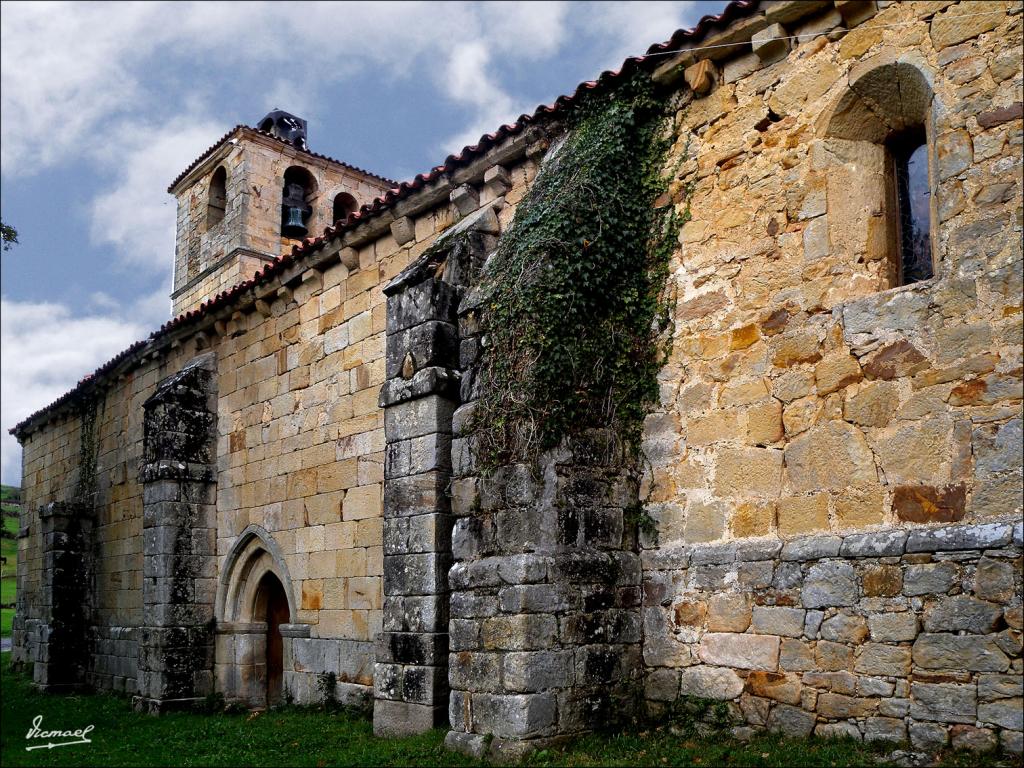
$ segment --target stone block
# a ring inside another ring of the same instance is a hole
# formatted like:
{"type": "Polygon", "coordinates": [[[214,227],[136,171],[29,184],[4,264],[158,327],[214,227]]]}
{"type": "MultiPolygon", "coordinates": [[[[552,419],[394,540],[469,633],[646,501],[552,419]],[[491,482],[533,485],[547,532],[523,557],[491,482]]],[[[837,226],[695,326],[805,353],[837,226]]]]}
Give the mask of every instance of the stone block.
{"type": "Polygon", "coordinates": [[[984,32],[994,29],[1003,20],[999,14],[969,13],[965,14],[961,6],[957,6],[937,15],[931,20],[930,33],[933,46],[937,51],[973,38],[984,32]]]}
{"type": "Polygon", "coordinates": [[[707,621],[709,630],[713,632],[744,632],[750,626],[752,609],[750,595],[745,593],[720,593],[712,596],[708,603],[707,621]]]}
{"type": "Polygon", "coordinates": [[[748,674],[746,684],[747,690],[754,695],[792,705],[800,705],[802,687],[798,677],[794,675],[774,672],[753,671],[748,674]]]}
{"type": "Polygon", "coordinates": [[[875,0],[836,0],[835,4],[836,10],[840,13],[847,28],[852,29],[856,26],[873,17],[878,11],[878,7],[875,0]]]}
{"type": "Polygon", "coordinates": [[[869,697],[871,696],[890,697],[894,694],[895,684],[879,677],[860,677],[857,682],[857,694],[861,696],[869,697]]]}
{"type": "Polygon", "coordinates": [[[791,49],[791,41],[787,32],[781,24],[775,23],[756,33],[751,38],[752,51],[765,63],[771,63],[785,57],[791,49]]]}
{"type": "Polygon", "coordinates": [[[950,597],[942,597],[925,612],[924,625],[926,633],[964,631],[976,634],[986,634],[994,631],[1002,615],[1002,609],[999,605],[976,599],[966,595],[958,595],[950,597]]]}
{"type": "Polygon", "coordinates": [[[951,562],[942,562],[930,564],[910,565],[905,569],[903,577],[903,594],[913,596],[929,594],[943,594],[949,591],[959,576],[958,566],[951,562]]]}
{"type": "Polygon", "coordinates": [[[803,492],[815,492],[829,488],[867,487],[877,484],[874,455],[860,430],[844,422],[830,421],[813,428],[793,439],[785,448],[785,461],[788,479],[794,488],[803,492]]]}
{"type": "Polygon", "coordinates": [[[454,188],[450,194],[450,200],[462,216],[466,216],[476,210],[479,206],[479,196],[476,190],[468,184],[464,184],[454,188]]]}
{"type": "MultiPolygon", "coordinates": [[[[411,379],[416,372],[433,367],[456,368],[459,360],[459,344],[455,325],[450,322],[436,321],[428,321],[415,326],[388,335],[386,348],[386,375],[390,380],[399,377],[405,380],[411,379]]],[[[445,431],[450,431],[450,426],[445,431]]]]}
{"type": "Polygon", "coordinates": [[[387,442],[394,442],[436,433],[452,433],[452,416],[456,405],[450,400],[437,396],[427,396],[390,406],[385,409],[385,433],[387,442]]]}
{"type": "Polygon", "coordinates": [[[1000,742],[1003,748],[1007,753],[1019,755],[1024,751],[1024,733],[1017,731],[1007,731],[1005,730],[1000,733],[1000,742]]]}
{"type": "Polygon", "coordinates": [[[556,700],[553,693],[505,695],[479,694],[472,695],[472,722],[475,731],[506,738],[524,738],[543,735],[551,730],[555,722],[556,700]]]}
{"type": "Polygon", "coordinates": [[[445,492],[448,481],[446,474],[439,472],[429,472],[423,474],[401,477],[389,477],[384,485],[384,513],[386,517],[442,513],[449,511],[449,501],[445,492]]]}
{"type": "Polygon", "coordinates": [[[962,636],[940,633],[924,633],[919,635],[913,646],[913,661],[915,665],[924,669],[951,670],[964,670],[982,672],[1005,672],[1009,666],[1009,660],[992,637],[962,636]]]}
{"type": "Polygon", "coordinates": [[[501,616],[484,619],[481,626],[481,641],[483,649],[492,650],[543,650],[549,648],[554,643],[557,632],[557,622],[554,616],[539,614],[529,614],[506,617],[501,616]]]}
{"type": "Polygon", "coordinates": [[[954,522],[961,520],[966,513],[966,486],[962,483],[938,487],[923,485],[900,485],[894,489],[892,505],[897,516],[900,520],[917,523],[954,522]]]}
{"type": "Polygon", "coordinates": [[[828,355],[815,365],[815,377],[818,395],[823,396],[839,390],[859,381],[863,376],[858,362],[853,356],[846,352],[836,352],[828,355]]]}
{"type": "Polygon", "coordinates": [[[645,700],[671,702],[676,700],[679,696],[680,680],[680,671],[676,669],[658,668],[649,671],[646,676],[644,692],[645,700]]]}
{"type": "Polygon", "coordinates": [[[680,677],[680,686],[678,690],[681,695],[720,700],[733,700],[742,693],[744,685],[743,681],[733,670],[719,667],[698,665],[682,670],[680,677]]]}
{"type": "Polygon", "coordinates": [[[718,451],[716,459],[715,492],[724,496],[758,496],[777,497],[781,489],[783,458],[782,451],[765,448],[723,448],[718,451]]]}
{"type": "Polygon", "coordinates": [[[455,307],[458,300],[458,295],[452,286],[440,280],[425,280],[414,285],[405,286],[403,290],[393,293],[388,297],[386,313],[386,333],[391,335],[424,323],[437,320],[451,322],[455,315],[455,307]]]}
{"type": "Polygon", "coordinates": [[[484,174],[483,181],[484,186],[489,188],[492,194],[496,197],[503,195],[511,189],[512,185],[511,178],[507,170],[502,165],[496,165],[487,169],[484,174]]]}
{"type": "Polygon", "coordinates": [[[776,671],[778,667],[779,649],[779,637],[710,632],[705,634],[701,640],[698,653],[702,661],[708,664],[745,669],[776,671]]]}
{"type": "Polygon", "coordinates": [[[853,663],[853,651],[849,646],[825,640],[819,640],[815,647],[815,660],[819,669],[826,672],[839,672],[850,669],[853,663]]]}
{"type": "Polygon", "coordinates": [[[864,741],[884,741],[898,743],[904,742],[907,738],[907,728],[905,722],[901,719],[889,717],[868,717],[864,723],[864,741]]]}
{"type": "MultiPolygon", "coordinates": [[[[777,516],[778,528],[780,535],[787,536],[810,533],[829,529],[828,507],[828,495],[824,493],[815,493],[807,496],[799,496],[784,498],[779,501],[777,507],[777,516]]],[[[794,549],[799,550],[800,543],[794,547],[790,547],[790,559],[797,559],[792,557],[794,549]]],[[[836,539],[837,547],[840,540],[836,539]]]]}
{"type": "Polygon", "coordinates": [[[754,606],[752,614],[752,630],[757,633],[797,638],[803,634],[804,628],[805,610],[794,608],[780,607],[754,606]]]}
{"type": "Polygon", "coordinates": [[[407,244],[415,239],[415,225],[412,219],[408,216],[404,216],[390,223],[391,233],[398,245],[401,246],[407,244]]]}
{"type": "Polygon", "coordinates": [[[714,87],[717,81],[717,71],[713,62],[708,59],[704,59],[684,68],[684,79],[696,96],[703,96],[709,93],[714,87]]]}
{"type": "Polygon", "coordinates": [[[799,640],[789,639],[783,639],[781,643],[779,665],[782,670],[791,671],[806,671],[814,669],[815,663],[813,649],[808,643],[799,640]]]}
{"type": "Polygon", "coordinates": [[[816,717],[814,713],[807,712],[798,707],[778,703],[771,711],[767,720],[767,726],[768,730],[781,733],[792,738],[805,738],[811,735],[815,725],[816,717]]]}
{"type": "Polygon", "coordinates": [[[843,561],[829,561],[816,563],[809,569],[801,590],[801,603],[806,608],[819,608],[854,605],[859,596],[857,579],[851,563],[843,561]]]}
{"type": "Polygon", "coordinates": [[[831,244],[829,238],[828,215],[823,215],[810,220],[804,229],[803,236],[803,248],[805,261],[816,261],[827,257],[831,251],[831,244]]]}
{"type": "Polygon", "coordinates": [[[986,702],[1009,698],[1019,698],[1024,696],[1024,679],[1019,675],[1008,674],[1004,675],[990,674],[983,674],[978,676],[978,696],[980,701],[986,702]]]}
{"type": "Polygon", "coordinates": [[[443,724],[446,713],[446,707],[382,699],[377,698],[374,703],[373,728],[375,737],[398,738],[424,733],[443,724]]]}
{"type": "Polygon", "coordinates": [[[1006,698],[988,702],[979,703],[977,717],[981,722],[999,726],[1003,728],[1018,731],[1024,730],[1024,699],[1019,698],[1006,698]]]}
{"type": "Polygon", "coordinates": [[[861,648],[853,670],[859,674],[874,675],[907,676],[910,672],[911,666],[911,650],[907,647],[886,645],[879,643],[868,643],[861,648]]]}
{"type": "Polygon", "coordinates": [[[950,728],[951,745],[954,750],[967,750],[977,752],[988,752],[994,750],[998,744],[998,740],[991,729],[977,727],[965,725],[955,725],[950,728]]]}
{"type": "Polygon", "coordinates": [[[893,530],[859,534],[852,534],[844,537],[840,553],[843,557],[889,557],[902,555],[907,537],[907,531],[893,530]]]}
{"type": "Polygon", "coordinates": [[[837,642],[859,645],[867,639],[869,632],[864,617],[844,612],[840,612],[823,623],[821,627],[821,636],[826,640],[837,642]]]}
{"type": "MultiPolygon", "coordinates": [[[[805,561],[838,556],[843,540],[838,536],[811,536],[797,539],[787,542],[782,549],[781,559],[785,561],[805,561]]],[[[825,527],[827,527],[827,496],[821,494],[811,498],[820,498],[824,503],[825,527]]]]}
{"type": "Polygon", "coordinates": [[[443,553],[427,553],[384,556],[384,578],[385,592],[388,596],[399,595],[431,595],[445,592],[448,588],[447,573],[451,563],[451,555],[443,553]]]}
{"type": "Polygon", "coordinates": [[[868,617],[868,623],[872,640],[879,642],[891,642],[912,641],[917,637],[918,623],[917,617],[911,610],[897,613],[891,613],[873,614],[868,617]]]}
{"type": "Polygon", "coordinates": [[[919,749],[932,751],[944,748],[950,740],[946,726],[931,722],[917,722],[911,721],[908,728],[910,740],[913,747],[919,749]]]}
{"type": "Polygon", "coordinates": [[[449,434],[435,433],[387,444],[385,455],[385,476],[390,479],[435,471],[444,473],[451,472],[453,455],[456,451],[455,443],[463,443],[465,439],[452,440],[449,434]]]}
{"type": "Polygon", "coordinates": [[[765,560],[772,560],[778,557],[783,547],[782,542],[772,539],[761,539],[763,540],[745,541],[741,541],[736,544],[736,560],[741,562],[765,560]]]}
{"type": "Polygon", "coordinates": [[[835,739],[844,738],[857,740],[861,740],[861,732],[854,723],[841,721],[834,723],[822,723],[817,725],[814,731],[814,735],[820,739],[835,739]]]}
{"type": "Polygon", "coordinates": [[[910,714],[913,719],[954,723],[975,723],[977,710],[976,690],[974,684],[930,683],[912,682],[911,687],[911,707],[910,714]]]}
{"type": "Polygon", "coordinates": [[[982,557],[979,561],[976,569],[974,583],[974,592],[976,596],[984,600],[1006,603],[1013,597],[1014,589],[1014,568],[1010,563],[987,557],[982,557]]]}

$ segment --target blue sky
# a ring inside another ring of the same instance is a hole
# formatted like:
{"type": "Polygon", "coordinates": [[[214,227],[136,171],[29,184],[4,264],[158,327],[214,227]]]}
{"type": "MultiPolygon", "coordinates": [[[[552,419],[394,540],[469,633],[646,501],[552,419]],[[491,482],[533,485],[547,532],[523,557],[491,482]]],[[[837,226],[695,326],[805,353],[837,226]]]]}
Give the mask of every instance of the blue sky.
{"type": "Polygon", "coordinates": [[[20,484],[20,449],[6,431],[21,419],[59,396],[86,374],[168,318],[176,205],[165,189],[178,172],[236,123],[253,124],[273,107],[287,110],[308,119],[310,148],[394,179],[406,179],[437,164],[453,151],[597,75],[725,6],[724,0],[704,2],[349,3],[79,3],[3,2],[0,6],[0,182],[3,221],[18,227],[20,244],[0,258],[0,422],[3,483],[20,484]]]}

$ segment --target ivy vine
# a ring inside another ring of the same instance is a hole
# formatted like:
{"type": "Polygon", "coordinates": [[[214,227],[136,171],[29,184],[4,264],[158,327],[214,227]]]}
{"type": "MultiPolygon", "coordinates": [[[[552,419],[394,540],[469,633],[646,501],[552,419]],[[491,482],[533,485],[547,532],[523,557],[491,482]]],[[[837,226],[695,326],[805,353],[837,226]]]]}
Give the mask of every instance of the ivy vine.
{"type": "Polygon", "coordinates": [[[680,220],[671,203],[661,205],[669,180],[663,169],[669,145],[662,103],[655,97],[649,76],[640,72],[610,93],[588,95],[568,119],[564,145],[550,152],[527,197],[518,206],[514,220],[485,267],[483,281],[488,298],[481,315],[487,350],[481,367],[482,385],[474,423],[480,460],[485,471],[511,462],[531,460],[568,437],[594,427],[612,427],[626,448],[638,451],[643,418],[658,395],[657,373],[667,358],[671,342],[671,303],[665,287],[680,220]]]}

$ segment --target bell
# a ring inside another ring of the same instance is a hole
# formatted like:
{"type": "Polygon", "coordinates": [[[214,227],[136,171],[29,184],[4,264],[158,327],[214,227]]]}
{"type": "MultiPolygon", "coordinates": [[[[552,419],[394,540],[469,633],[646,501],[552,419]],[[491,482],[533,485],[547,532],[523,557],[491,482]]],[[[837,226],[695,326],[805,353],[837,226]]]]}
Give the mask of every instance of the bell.
{"type": "Polygon", "coordinates": [[[307,233],[307,229],[303,221],[303,211],[301,207],[287,206],[286,211],[285,223],[282,228],[282,234],[287,237],[299,239],[304,238],[307,233]]]}

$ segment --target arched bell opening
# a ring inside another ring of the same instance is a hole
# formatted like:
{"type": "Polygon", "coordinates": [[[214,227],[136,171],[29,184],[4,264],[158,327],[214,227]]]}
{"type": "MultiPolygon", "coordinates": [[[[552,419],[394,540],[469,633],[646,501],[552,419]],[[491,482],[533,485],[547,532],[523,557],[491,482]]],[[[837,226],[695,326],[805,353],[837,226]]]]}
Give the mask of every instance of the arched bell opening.
{"type": "Polygon", "coordinates": [[[211,178],[208,195],[206,227],[208,231],[223,221],[226,209],[226,193],[227,173],[224,166],[218,166],[211,178]]]}
{"type": "Polygon", "coordinates": [[[285,238],[302,239],[308,234],[307,224],[313,212],[313,205],[317,191],[317,182],[308,170],[299,166],[291,166],[285,172],[283,178],[281,233],[285,238]]]}
{"type": "Polygon", "coordinates": [[[351,214],[358,210],[358,203],[353,195],[345,192],[341,192],[336,195],[333,201],[332,222],[344,221],[351,214]]]}

